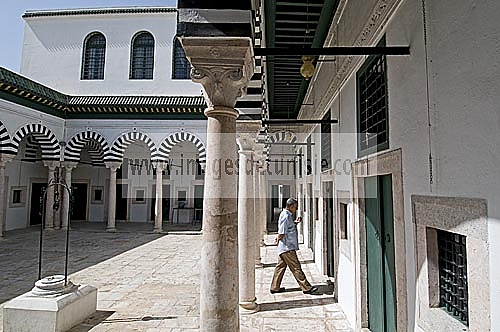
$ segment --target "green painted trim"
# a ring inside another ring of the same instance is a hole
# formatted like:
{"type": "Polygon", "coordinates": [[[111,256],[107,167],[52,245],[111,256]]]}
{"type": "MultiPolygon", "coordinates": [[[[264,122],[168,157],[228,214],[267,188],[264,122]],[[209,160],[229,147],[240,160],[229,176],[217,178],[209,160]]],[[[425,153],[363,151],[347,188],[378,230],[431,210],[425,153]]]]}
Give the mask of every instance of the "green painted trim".
{"type": "Polygon", "coordinates": [[[170,13],[177,12],[177,8],[173,7],[118,7],[114,8],[82,8],[71,10],[55,10],[27,11],[23,14],[23,18],[43,17],[52,16],[65,16],[88,15],[118,14],[153,13],[170,13]]]}
{"type": "Polygon", "coordinates": [[[66,119],[115,119],[119,120],[128,119],[145,119],[176,120],[205,120],[207,119],[204,113],[180,113],[176,114],[172,113],[167,114],[163,113],[89,113],[78,113],[76,114],[67,114],[66,119]]]}
{"type": "MultiPolygon", "coordinates": [[[[326,0],[322,9],[314,37],[311,47],[316,48],[323,47],[326,38],[331,24],[334,16],[338,8],[340,0],[326,0]]],[[[296,101],[295,112],[299,112],[307,91],[310,81],[308,80],[302,79],[301,85],[299,91],[296,101]]]]}
{"type": "Polygon", "coordinates": [[[19,105],[25,106],[32,109],[61,118],[65,119],[66,115],[64,111],[56,110],[53,108],[25,98],[18,96],[14,94],[3,92],[5,91],[0,91],[0,99],[7,100],[19,105]]]}
{"type": "MultiPolygon", "coordinates": [[[[275,28],[276,6],[276,1],[264,0],[265,23],[266,43],[265,47],[275,47],[275,28]]],[[[268,105],[274,105],[274,57],[267,57],[271,61],[267,62],[267,77],[268,101],[268,105]]],[[[271,110],[268,111],[271,113],[271,110]]]]}

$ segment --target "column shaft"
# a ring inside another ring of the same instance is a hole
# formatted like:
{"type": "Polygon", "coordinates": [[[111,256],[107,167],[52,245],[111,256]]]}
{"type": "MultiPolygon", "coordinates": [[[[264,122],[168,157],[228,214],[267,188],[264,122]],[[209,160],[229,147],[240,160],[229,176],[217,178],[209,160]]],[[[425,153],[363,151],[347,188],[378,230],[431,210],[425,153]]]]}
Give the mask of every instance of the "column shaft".
{"type": "Polygon", "coordinates": [[[236,177],[223,170],[226,161],[231,162],[233,166],[236,159],[236,123],[237,111],[232,108],[217,106],[204,112],[208,116],[207,133],[207,160],[204,195],[203,228],[203,246],[201,252],[200,314],[200,330],[206,332],[232,332],[239,331],[238,281],[238,254],[237,193],[236,177]]]}
{"type": "Polygon", "coordinates": [[[162,191],[163,187],[163,177],[162,179],[163,171],[163,165],[158,162],[156,165],[156,189],[155,212],[155,221],[154,232],[162,232],[162,224],[163,220],[162,211],[162,201],[163,195],[162,191]]]}
{"type": "Polygon", "coordinates": [[[5,196],[8,188],[6,188],[5,177],[5,169],[6,165],[4,161],[0,161],[0,237],[2,237],[6,227],[5,216],[6,207],[5,204],[5,196]]]}
{"type": "Polygon", "coordinates": [[[239,283],[240,287],[239,291],[240,303],[241,307],[248,310],[255,311],[259,308],[256,303],[255,288],[255,232],[253,180],[253,159],[252,157],[253,151],[249,150],[239,150],[239,170],[238,215],[239,267],[239,283]]]}
{"type": "MultiPolygon", "coordinates": [[[[62,206],[61,222],[61,226],[63,229],[67,228],[69,224],[70,212],[70,197],[69,193],[67,189],[63,187],[61,187],[61,193],[63,197],[62,206]]],[[[72,188],[72,170],[74,166],[65,165],[64,167],[65,173],[65,177],[64,181],[69,188],[72,188]]]]}
{"type": "Polygon", "coordinates": [[[267,190],[266,173],[267,167],[263,167],[261,172],[259,172],[259,177],[260,211],[260,221],[261,225],[260,230],[261,231],[260,235],[261,245],[264,246],[264,239],[267,232],[267,190]]]}
{"type": "Polygon", "coordinates": [[[49,164],[48,167],[49,168],[48,173],[48,178],[47,183],[48,185],[46,190],[45,211],[45,229],[54,229],[54,211],[53,207],[54,203],[54,191],[55,185],[49,185],[53,182],[54,178],[54,172],[56,168],[53,164],[49,164]]]}
{"type": "Polygon", "coordinates": [[[255,265],[258,267],[262,267],[262,264],[260,252],[260,247],[263,242],[262,233],[262,214],[261,210],[263,209],[261,200],[260,185],[261,180],[260,175],[261,169],[257,167],[255,168],[256,173],[254,176],[254,200],[255,212],[254,216],[255,238],[255,265]]]}
{"type": "Polygon", "coordinates": [[[115,222],[116,200],[116,176],[117,168],[113,167],[110,167],[109,193],[108,204],[108,218],[106,231],[115,231],[116,229],[115,222]]]}

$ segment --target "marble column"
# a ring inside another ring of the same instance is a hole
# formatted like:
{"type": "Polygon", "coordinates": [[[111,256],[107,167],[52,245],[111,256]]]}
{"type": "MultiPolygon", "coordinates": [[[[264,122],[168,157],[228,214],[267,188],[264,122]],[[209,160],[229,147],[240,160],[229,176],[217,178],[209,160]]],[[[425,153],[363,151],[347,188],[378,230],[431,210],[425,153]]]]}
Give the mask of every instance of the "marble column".
{"type": "MultiPolygon", "coordinates": [[[[62,199],[64,194],[63,191],[64,189],[58,184],[53,187],[54,193],[54,203],[57,207],[57,210],[54,210],[53,219],[54,229],[60,229],[61,227],[61,221],[62,205],[61,207],[62,199]]],[[[55,171],[54,170],[54,175],[55,181],[60,182],[61,182],[62,171],[61,167],[57,167],[55,171]]]]}
{"type": "Polygon", "coordinates": [[[254,193],[253,189],[254,177],[253,141],[245,135],[240,135],[237,140],[240,148],[239,153],[239,172],[238,195],[238,210],[239,272],[239,303],[244,313],[258,311],[258,306],[256,302],[255,287],[255,234],[254,193]]]}
{"type": "Polygon", "coordinates": [[[208,117],[207,130],[207,150],[203,221],[203,243],[201,252],[200,309],[200,330],[206,332],[239,332],[238,239],[237,208],[237,185],[235,173],[236,153],[236,120],[239,112],[233,108],[237,98],[242,96],[254,69],[251,40],[246,38],[212,37],[183,37],[179,39],[192,66],[191,76],[194,81],[202,84],[207,107],[204,114],[208,117]]]}
{"type": "Polygon", "coordinates": [[[6,227],[6,215],[5,217],[6,209],[6,200],[8,189],[5,182],[5,173],[6,163],[12,159],[14,155],[0,153],[0,238],[2,237],[6,227]]]}
{"type": "Polygon", "coordinates": [[[156,188],[155,211],[155,219],[154,232],[161,233],[162,231],[162,224],[163,220],[162,209],[162,205],[163,191],[162,193],[163,185],[163,172],[167,166],[167,162],[161,161],[157,161],[152,163],[156,170],[156,188]]]}
{"type": "Polygon", "coordinates": [[[53,208],[54,204],[54,200],[55,186],[50,184],[55,181],[55,174],[56,170],[59,165],[59,161],[43,161],[44,165],[48,168],[48,174],[46,194],[45,203],[45,229],[52,230],[54,229],[54,216],[55,212],[53,208]]]}
{"type": "Polygon", "coordinates": [[[264,246],[264,239],[267,233],[267,182],[266,177],[267,167],[267,163],[263,161],[263,165],[259,174],[259,188],[260,208],[259,215],[260,215],[259,219],[261,223],[260,232],[261,230],[260,238],[261,242],[261,246],[264,246]]]}
{"type": "Polygon", "coordinates": [[[260,168],[257,164],[255,168],[255,173],[253,178],[254,204],[254,224],[255,230],[254,234],[255,242],[254,240],[255,246],[255,267],[261,268],[263,267],[261,257],[260,251],[261,243],[261,233],[262,235],[261,227],[262,223],[261,219],[261,203],[259,189],[259,181],[260,177],[259,176],[260,168]]]}
{"type": "MultiPolygon", "coordinates": [[[[70,197],[69,193],[67,189],[61,186],[61,192],[63,199],[62,203],[61,222],[61,228],[65,229],[69,226],[70,208],[70,197]]],[[[64,168],[64,182],[70,190],[72,187],[72,170],[77,167],[77,162],[63,162],[62,164],[64,168]]]]}
{"type": "Polygon", "coordinates": [[[108,217],[106,230],[112,232],[116,231],[115,217],[116,209],[116,175],[117,169],[121,166],[121,162],[105,162],[107,168],[111,169],[110,170],[109,189],[108,188],[109,193],[108,198],[108,217]]]}

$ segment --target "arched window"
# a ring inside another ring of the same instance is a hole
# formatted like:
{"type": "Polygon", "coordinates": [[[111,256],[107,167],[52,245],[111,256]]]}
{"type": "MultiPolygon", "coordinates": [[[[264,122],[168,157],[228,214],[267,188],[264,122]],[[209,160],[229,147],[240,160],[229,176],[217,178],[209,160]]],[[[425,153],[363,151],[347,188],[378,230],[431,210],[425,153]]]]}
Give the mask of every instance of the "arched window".
{"type": "Polygon", "coordinates": [[[155,44],[154,37],[148,32],[139,32],[133,37],[132,42],[131,59],[130,72],[129,79],[153,79],[154,57],[154,52],[155,44]]]}
{"type": "Polygon", "coordinates": [[[173,50],[172,79],[190,79],[191,77],[190,75],[191,67],[190,63],[186,57],[184,50],[181,44],[177,38],[174,38],[173,46],[173,50]]]}
{"type": "Polygon", "coordinates": [[[81,79],[86,80],[100,80],[104,79],[105,56],[106,50],[106,40],[103,34],[98,32],[94,32],[87,36],[84,43],[82,67],[81,79]]]}

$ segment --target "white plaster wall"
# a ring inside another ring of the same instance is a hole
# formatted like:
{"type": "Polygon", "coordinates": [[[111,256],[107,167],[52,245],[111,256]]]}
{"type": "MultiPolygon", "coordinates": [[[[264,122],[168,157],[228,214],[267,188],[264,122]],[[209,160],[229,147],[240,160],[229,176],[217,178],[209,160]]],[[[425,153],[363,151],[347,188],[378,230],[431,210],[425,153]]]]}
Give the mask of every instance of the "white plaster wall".
{"type": "Polygon", "coordinates": [[[21,73],[36,81],[43,83],[64,93],[76,95],[200,95],[201,87],[190,80],[172,80],[172,44],[176,29],[176,12],[170,13],[144,14],[116,14],[60,16],[25,18],[25,31],[21,67],[21,73]],[[155,37],[155,56],[153,80],[129,80],[130,48],[132,38],[138,31],[148,31],[155,37]],[[104,80],[80,80],[83,43],[87,35],[95,30],[103,33],[106,38],[106,59],[104,80]]]}
{"type": "Polygon", "coordinates": [[[0,99],[0,118],[7,130],[10,138],[12,139],[15,134],[19,129],[27,124],[42,124],[52,131],[56,138],[60,141],[64,134],[64,120],[60,118],[47,114],[36,111],[30,108],[15,104],[7,100],[0,99]]]}
{"type": "MultiPolygon", "coordinates": [[[[331,105],[332,117],[338,119],[338,124],[332,126],[332,159],[335,164],[334,177],[336,191],[345,191],[350,193],[350,197],[352,197],[352,182],[350,167],[350,162],[356,160],[356,137],[355,133],[356,121],[355,103],[356,99],[356,82],[355,78],[351,78],[346,84],[344,88],[331,105]]],[[[355,273],[354,244],[358,235],[353,233],[353,223],[352,214],[349,214],[348,227],[348,236],[350,237],[351,251],[351,256],[349,257],[341,250],[339,254],[338,277],[338,300],[351,324],[353,327],[355,322],[356,312],[356,292],[355,273]]]]}
{"type": "MultiPolygon", "coordinates": [[[[403,184],[406,233],[409,331],[415,330],[415,281],[419,268],[415,266],[413,229],[411,209],[411,195],[417,194],[487,198],[490,221],[489,233],[491,293],[492,331],[500,331],[500,318],[493,314],[500,305],[500,266],[494,264],[494,258],[500,254],[500,247],[494,239],[500,236],[499,207],[498,190],[500,179],[498,175],[500,145],[498,127],[500,122],[498,108],[499,101],[498,92],[500,85],[495,70],[500,59],[497,39],[500,29],[495,19],[500,15],[500,5],[493,1],[458,4],[452,1],[426,2],[428,9],[429,62],[430,66],[429,96],[431,131],[429,146],[425,61],[421,3],[404,2],[386,28],[387,45],[411,45],[411,55],[406,57],[388,57],[390,149],[402,148],[403,164],[403,184]],[[429,184],[429,155],[431,145],[434,161],[433,169],[434,185],[429,184]]],[[[355,115],[356,111],[355,72],[342,89],[340,111],[336,115],[340,121],[339,127],[333,126],[333,159],[355,157],[356,145],[354,139],[343,138],[336,141],[336,132],[356,132],[355,115]]],[[[339,301],[352,323],[354,318],[353,281],[354,265],[341,254],[339,266],[339,301]]],[[[335,176],[336,190],[351,190],[350,177],[335,176]]],[[[324,65],[324,72],[318,75],[318,83],[334,75],[334,66],[324,65]]],[[[333,115],[338,104],[336,100],[332,105],[333,115]]]]}
{"type": "Polygon", "coordinates": [[[47,182],[48,170],[41,162],[21,162],[20,158],[16,158],[7,163],[6,168],[6,173],[9,179],[7,191],[6,230],[22,228],[29,226],[29,221],[31,205],[31,182],[47,182]],[[21,207],[9,207],[9,203],[12,201],[11,192],[11,187],[19,187],[24,185],[26,189],[25,205],[21,207]]]}

